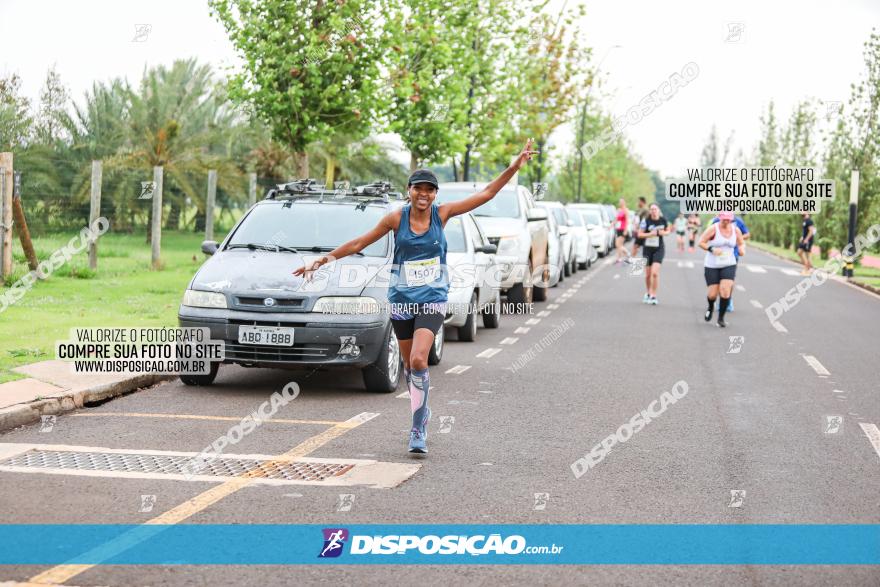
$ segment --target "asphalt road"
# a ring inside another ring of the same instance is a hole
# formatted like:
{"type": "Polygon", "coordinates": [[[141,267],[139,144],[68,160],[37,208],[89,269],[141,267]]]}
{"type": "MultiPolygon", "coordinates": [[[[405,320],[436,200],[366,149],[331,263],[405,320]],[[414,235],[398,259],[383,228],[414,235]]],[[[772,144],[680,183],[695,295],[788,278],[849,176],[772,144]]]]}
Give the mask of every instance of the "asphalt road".
{"type": "MultiPolygon", "coordinates": [[[[705,292],[700,254],[670,251],[663,266],[658,306],[642,305],[643,278],[605,261],[551,289],[549,302],[535,304],[533,316],[503,316],[500,330],[480,330],[475,344],[448,340],[442,364],[431,369],[433,416],[426,459],[405,452],[410,418],[407,397],[365,393],[358,374],[292,372],[225,367],[211,388],[191,388],[174,381],[59,418],[50,432],[33,425],[0,435],[1,443],[32,443],[135,450],[200,451],[235,423],[214,417],[241,418],[293,379],[303,387],[300,396],[275,416],[288,422],[264,423],[228,453],[278,455],[361,413],[379,414],[325,442],[313,442],[308,457],[420,464],[408,480],[392,488],[248,485],[208,503],[185,505],[218,483],[161,478],[138,479],[0,471],[0,498],[5,523],[142,523],[171,511],[184,523],[278,524],[473,523],[591,524],[880,523],[880,447],[875,449],[860,424],[879,425],[877,328],[880,323],[880,299],[845,284],[830,282],[810,290],[799,304],[779,319],[785,333],[773,327],[763,311],[801,279],[791,265],[750,249],[747,264],[739,267],[734,311],[725,330],[702,321],[705,292]],[[679,381],[687,382],[688,394],[578,479],[570,465],[679,381]],[[509,367],[553,329],[559,335],[514,372],[509,367]],[[342,493],[355,495],[349,511],[338,511],[342,493]],[[535,510],[535,493],[550,494],[545,509],[535,510]],[[151,511],[143,512],[142,495],[156,496],[151,511]],[[501,349],[489,358],[475,356],[488,349],[501,349]],[[470,367],[460,373],[446,373],[457,365],[470,367]]],[[[395,584],[414,580],[424,584],[755,585],[880,585],[880,567],[786,566],[448,566],[412,567],[367,565],[328,568],[324,566],[102,566],[63,571],[59,576],[65,585],[395,584]]],[[[0,567],[0,580],[25,581],[51,569],[44,566],[0,567]]]]}

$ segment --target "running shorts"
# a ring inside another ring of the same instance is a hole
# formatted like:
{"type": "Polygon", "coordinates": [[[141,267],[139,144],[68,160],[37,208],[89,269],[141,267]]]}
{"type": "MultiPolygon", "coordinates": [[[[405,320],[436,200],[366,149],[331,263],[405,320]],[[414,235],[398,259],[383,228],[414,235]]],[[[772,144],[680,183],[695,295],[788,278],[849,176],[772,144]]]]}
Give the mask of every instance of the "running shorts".
{"type": "Polygon", "coordinates": [[[663,248],[643,247],[643,255],[647,260],[646,265],[650,266],[655,263],[661,264],[663,260],[665,252],[663,248]]]}
{"type": "Polygon", "coordinates": [[[616,237],[621,237],[625,236],[625,231],[617,229],[616,230],[616,237]]]}
{"type": "Polygon", "coordinates": [[[813,239],[809,239],[806,243],[799,242],[797,248],[806,252],[810,252],[812,250],[813,244],[813,239]]]}
{"type": "Polygon", "coordinates": [[[446,317],[446,303],[404,304],[395,304],[391,303],[391,322],[398,340],[408,340],[413,338],[415,330],[422,328],[430,329],[436,336],[446,317]]]}
{"type": "Polygon", "coordinates": [[[734,280],[735,278],[737,265],[730,265],[730,266],[719,268],[710,268],[708,267],[704,268],[704,275],[707,286],[718,285],[721,280],[734,280]]]}

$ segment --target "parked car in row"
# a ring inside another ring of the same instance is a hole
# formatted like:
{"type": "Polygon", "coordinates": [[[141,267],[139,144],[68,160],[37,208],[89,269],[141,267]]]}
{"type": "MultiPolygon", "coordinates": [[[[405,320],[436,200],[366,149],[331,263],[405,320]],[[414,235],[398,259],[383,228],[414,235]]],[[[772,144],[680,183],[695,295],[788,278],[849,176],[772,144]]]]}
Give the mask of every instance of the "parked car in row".
{"type": "MultiPolygon", "coordinates": [[[[546,300],[550,277],[550,271],[544,271],[540,278],[540,287],[532,283],[531,275],[535,268],[547,264],[549,256],[549,228],[547,211],[537,206],[533,195],[526,187],[509,185],[501,189],[493,199],[471,212],[490,243],[497,247],[496,259],[501,273],[501,292],[507,296],[507,300],[521,305],[546,300]]],[[[485,183],[452,182],[440,184],[435,202],[439,204],[465,198],[485,187],[485,183]]]]}
{"type": "MultiPolygon", "coordinates": [[[[577,271],[577,266],[575,250],[575,241],[572,229],[573,224],[562,202],[548,201],[538,202],[538,205],[548,210],[549,218],[553,221],[551,228],[557,234],[559,253],[555,266],[559,267],[561,280],[577,271]]],[[[551,258],[555,257],[551,252],[551,258]]]]}
{"type": "Polygon", "coordinates": [[[565,208],[571,223],[570,230],[573,236],[576,262],[578,269],[588,269],[592,263],[598,256],[592,244],[590,234],[581,214],[566,204],[565,208]]]}
{"type": "MultiPolygon", "coordinates": [[[[387,288],[372,279],[350,279],[350,274],[375,275],[393,260],[393,239],[390,232],[358,254],[339,260],[337,270],[316,272],[312,284],[290,274],[292,270],[374,227],[381,217],[404,203],[398,194],[390,193],[390,186],[369,186],[360,193],[341,194],[300,181],[284,184],[270,190],[266,198],[252,207],[236,224],[222,242],[205,241],[201,249],[211,257],[199,268],[185,291],[177,316],[181,327],[209,327],[212,339],[225,341],[225,362],[250,367],[311,367],[360,369],[367,390],[387,393],[396,390],[403,360],[391,325],[387,304],[387,288]]],[[[188,385],[211,385],[220,364],[214,363],[207,375],[181,375],[181,380],[188,385]]]]}
{"type": "Polygon", "coordinates": [[[610,233],[606,225],[605,218],[605,214],[603,209],[599,204],[574,203],[567,206],[580,213],[586,225],[590,235],[591,242],[599,257],[604,257],[611,249],[614,235],[610,233]]]}

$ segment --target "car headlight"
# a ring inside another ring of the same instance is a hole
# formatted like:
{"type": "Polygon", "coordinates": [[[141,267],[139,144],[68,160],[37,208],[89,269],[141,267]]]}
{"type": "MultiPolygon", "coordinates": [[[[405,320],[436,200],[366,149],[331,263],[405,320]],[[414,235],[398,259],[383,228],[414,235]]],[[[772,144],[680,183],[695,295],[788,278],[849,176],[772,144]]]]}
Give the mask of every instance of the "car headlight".
{"type": "Polygon", "coordinates": [[[328,314],[378,314],[380,310],[379,302],[374,298],[365,296],[361,297],[349,296],[340,296],[336,297],[323,297],[317,300],[311,312],[318,312],[328,314]]]}
{"type": "Polygon", "coordinates": [[[505,236],[500,238],[497,249],[497,255],[504,256],[517,256],[519,252],[519,240],[518,236],[505,236]]]}
{"type": "Polygon", "coordinates": [[[184,306],[208,308],[227,308],[227,301],[225,295],[221,293],[193,290],[187,289],[184,294],[182,303],[184,306]]]}

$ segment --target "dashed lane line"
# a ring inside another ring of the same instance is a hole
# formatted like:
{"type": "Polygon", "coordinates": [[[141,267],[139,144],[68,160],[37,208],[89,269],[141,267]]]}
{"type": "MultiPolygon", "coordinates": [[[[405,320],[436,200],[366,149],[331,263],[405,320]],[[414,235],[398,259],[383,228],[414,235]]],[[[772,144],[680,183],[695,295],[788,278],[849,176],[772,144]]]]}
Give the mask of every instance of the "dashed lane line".
{"type": "MultiPolygon", "coordinates": [[[[122,417],[155,418],[188,419],[199,420],[224,421],[240,421],[241,417],[182,414],[150,413],[127,412],[82,412],[69,415],[72,417],[122,417]]],[[[263,423],[294,424],[337,425],[340,421],[318,420],[280,419],[264,419],[263,423]]]]}
{"type": "Polygon", "coordinates": [[[520,339],[517,337],[507,337],[503,339],[502,339],[499,344],[507,345],[511,345],[516,343],[520,339]]]}
{"type": "Polygon", "coordinates": [[[751,305],[759,309],[763,309],[763,305],[758,301],[753,299],[750,300],[751,305]]]}
{"type": "Polygon", "coordinates": [[[491,347],[486,349],[475,355],[478,358],[490,358],[501,352],[502,349],[495,347],[491,347]]]}
{"type": "Polygon", "coordinates": [[[803,354],[804,359],[813,369],[818,375],[823,376],[827,376],[831,374],[819,361],[815,356],[803,354]]]}
{"type": "Polygon", "coordinates": [[[787,328],[783,326],[780,322],[776,321],[772,321],[774,322],[771,322],[772,325],[778,332],[782,333],[786,333],[788,332],[787,328]]]}
{"type": "Polygon", "coordinates": [[[470,369],[470,365],[456,365],[445,372],[447,374],[459,374],[463,373],[469,369],[470,369]]]}
{"type": "Polygon", "coordinates": [[[746,290],[747,289],[743,286],[738,284],[735,286],[738,291],[745,292],[746,290]]]}
{"type": "Polygon", "coordinates": [[[530,331],[530,327],[517,327],[514,332],[514,334],[525,334],[529,332],[530,331]]]}
{"type": "Polygon", "coordinates": [[[531,326],[539,324],[541,320],[540,318],[531,318],[527,320],[524,323],[531,326]]]}
{"type": "Polygon", "coordinates": [[[880,430],[875,424],[871,423],[860,422],[859,424],[878,456],[880,458],[880,430]]]}
{"type": "Polygon", "coordinates": [[[745,266],[747,270],[748,270],[753,273],[767,273],[766,269],[760,266],[756,265],[746,264],[745,266]]]}

